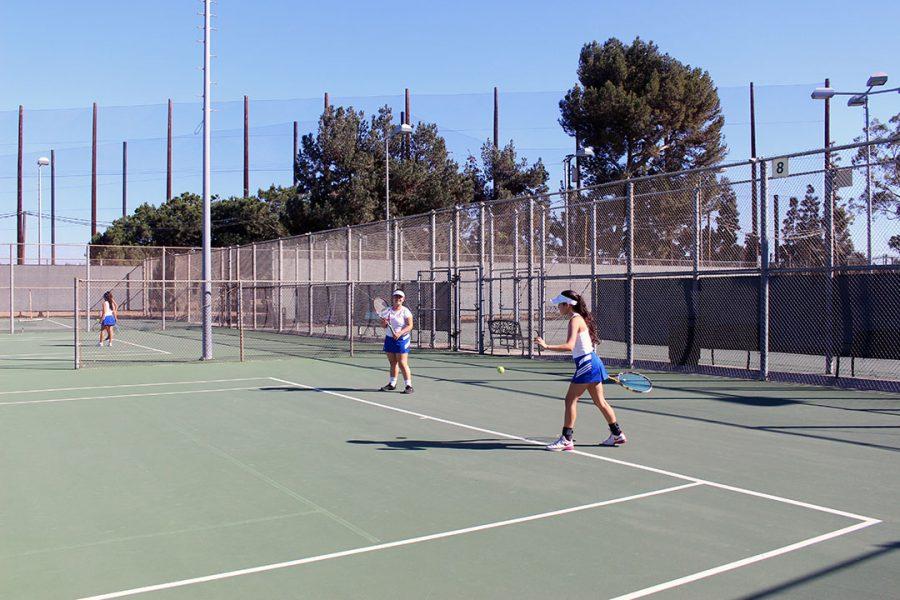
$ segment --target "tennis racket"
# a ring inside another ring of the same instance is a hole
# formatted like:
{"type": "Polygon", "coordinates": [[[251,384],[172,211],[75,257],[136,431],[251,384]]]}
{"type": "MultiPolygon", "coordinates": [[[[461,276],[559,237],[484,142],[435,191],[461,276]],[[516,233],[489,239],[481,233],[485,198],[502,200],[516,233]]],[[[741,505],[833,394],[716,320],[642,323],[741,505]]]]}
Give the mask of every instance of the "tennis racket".
{"type": "Polygon", "coordinates": [[[610,378],[612,381],[630,391],[638,393],[647,393],[651,391],[653,387],[651,380],[645,376],[634,372],[622,372],[610,378]]]}
{"type": "Polygon", "coordinates": [[[375,297],[372,302],[374,310],[381,318],[387,320],[387,326],[393,335],[397,335],[396,334],[388,318],[390,315],[390,306],[382,297],[375,297]]]}

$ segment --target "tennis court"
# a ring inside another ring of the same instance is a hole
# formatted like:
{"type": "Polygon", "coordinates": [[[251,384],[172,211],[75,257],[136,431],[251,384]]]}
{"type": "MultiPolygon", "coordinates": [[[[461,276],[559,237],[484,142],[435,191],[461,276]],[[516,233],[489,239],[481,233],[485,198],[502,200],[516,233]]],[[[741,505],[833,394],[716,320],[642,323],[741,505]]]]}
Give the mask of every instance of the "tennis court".
{"type": "MultiPolygon", "coordinates": [[[[558,434],[569,363],[446,352],[413,353],[416,395],[374,392],[384,381],[384,358],[371,354],[239,363],[121,365],[101,369],[71,370],[70,332],[25,332],[6,338],[0,372],[0,462],[5,484],[0,487],[0,595],[4,598],[504,598],[641,598],[895,597],[898,588],[900,399],[897,395],[678,373],[649,373],[656,387],[648,396],[605,386],[630,442],[619,448],[597,447],[607,432],[599,412],[583,400],[573,453],[550,453],[541,447],[558,434]]],[[[106,350],[132,356],[148,350],[122,344],[106,350]]]]}

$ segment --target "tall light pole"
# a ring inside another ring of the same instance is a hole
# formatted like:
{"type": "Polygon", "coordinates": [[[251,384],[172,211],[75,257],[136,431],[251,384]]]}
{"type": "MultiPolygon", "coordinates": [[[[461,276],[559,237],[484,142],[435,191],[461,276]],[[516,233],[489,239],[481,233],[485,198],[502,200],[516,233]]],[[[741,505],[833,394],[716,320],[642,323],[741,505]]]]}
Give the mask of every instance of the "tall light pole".
{"type": "Polygon", "coordinates": [[[887,83],[888,75],[883,72],[876,72],[869,77],[866,84],[867,90],[863,92],[845,92],[837,91],[826,84],[826,87],[816,88],[811,95],[811,99],[828,101],[835,96],[850,96],[847,103],[848,107],[864,107],[865,128],[866,192],[867,255],[867,264],[871,265],[873,260],[872,251],[872,201],[870,135],[869,100],[869,96],[886,93],[900,91],[900,87],[885,89],[874,90],[874,88],[883,86],[887,83]]]}
{"type": "Polygon", "coordinates": [[[42,167],[46,166],[50,164],[50,160],[45,157],[41,157],[37,160],[38,172],[38,252],[38,265],[42,264],[42,182],[42,167]]]}
{"type": "Polygon", "coordinates": [[[386,255],[389,259],[390,251],[390,156],[390,151],[389,146],[391,138],[395,135],[403,135],[412,133],[413,128],[410,124],[402,123],[392,128],[388,128],[385,133],[385,189],[386,199],[385,210],[386,232],[386,255]]]}
{"type": "Polygon", "coordinates": [[[210,163],[210,134],[211,130],[210,115],[210,68],[211,54],[210,50],[211,38],[211,0],[204,0],[203,75],[203,142],[202,165],[202,296],[201,303],[202,325],[202,360],[212,360],[212,300],[211,277],[211,254],[210,163]]]}

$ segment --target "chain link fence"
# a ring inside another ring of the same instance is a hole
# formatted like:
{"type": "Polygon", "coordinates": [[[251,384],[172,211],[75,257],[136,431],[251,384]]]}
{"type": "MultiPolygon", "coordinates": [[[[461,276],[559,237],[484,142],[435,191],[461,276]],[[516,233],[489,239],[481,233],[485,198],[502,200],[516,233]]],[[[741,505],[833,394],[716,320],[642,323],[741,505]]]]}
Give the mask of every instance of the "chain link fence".
{"type": "MultiPolygon", "coordinates": [[[[212,249],[212,276],[226,290],[237,284],[241,289],[213,299],[215,305],[232,306],[235,295],[241,299],[240,322],[245,330],[328,340],[329,351],[349,352],[351,340],[378,349],[382,334],[366,305],[373,295],[388,297],[395,286],[406,290],[416,321],[414,346],[426,349],[538,355],[532,337],[563,338],[566,325],[547,300],[565,288],[578,291],[595,311],[600,337],[599,352],[609,363],[823,383],[885,387],[900,386],[900,258],[896,251],[898,212],[888,175],[900,170],[895,157],[868,164],[864,145],[855,145],[628,180],[582,189],[461,206],[418,215],[236,247],[212,249]]],[[[74,276],[84,280],[80,301],[84,310],[94,310],[108,279],[135,307],[134,289],[141,289],[153,329],[185,323],[185,343],[195,344],[202,260],[198,249],[85,248],[84,259],[60,265],[0,265],[2,281],[30,282],[3,289],[0,308],[14,328],[48,315],[75,321],[70,286],[74,276]],[[30,269],[52,274],[31,278],[30,269]]],[[[900,140],[881,140],[870,144],[878,150],[896,147],[900,140]]],[[[871,156],[897,156],[883,150],[871,156]]]]}

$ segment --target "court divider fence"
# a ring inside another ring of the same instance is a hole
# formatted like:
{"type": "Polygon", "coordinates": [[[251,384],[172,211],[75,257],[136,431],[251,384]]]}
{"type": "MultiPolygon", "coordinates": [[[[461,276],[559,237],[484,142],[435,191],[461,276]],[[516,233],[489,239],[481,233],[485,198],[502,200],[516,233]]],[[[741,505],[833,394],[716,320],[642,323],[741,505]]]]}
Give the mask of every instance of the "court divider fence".
{"type": "MultiPolygon", "coordinates": [[[[900,385],[900,256],[891,252],[899,233],[890,188],[900,139],[872,141],[870,154],[859,144],[627,180],[580,189],[454,207],[425,214],[235,247],[213,249],[212,273],[227,302],[234,296],[245,302],[239,322],[248,331],[302,334],[308,339],[330,340],[327,351],[349,351],[362,315],[355,304],[367,280],[386,298],[394,286],[406,290],[416,319],[415,346],[430,349],[542,357],[531,340],[539,334],[552,339],[564,337],[565,324],[547,300],[564,288],[578,291],[594,311],[601,340],[598,351],[609,364],[897,390],[900,385]]],[[[149,307],[154,328],[196,320],[201,263],[199,250],[172,250],[142,260],[143,280],[121,285],[139,285],[161,308],[149,307]]],[[[93,274],[83,282],[84,305],[96,304],[108,282],[102,282],[93,274]]]]}

